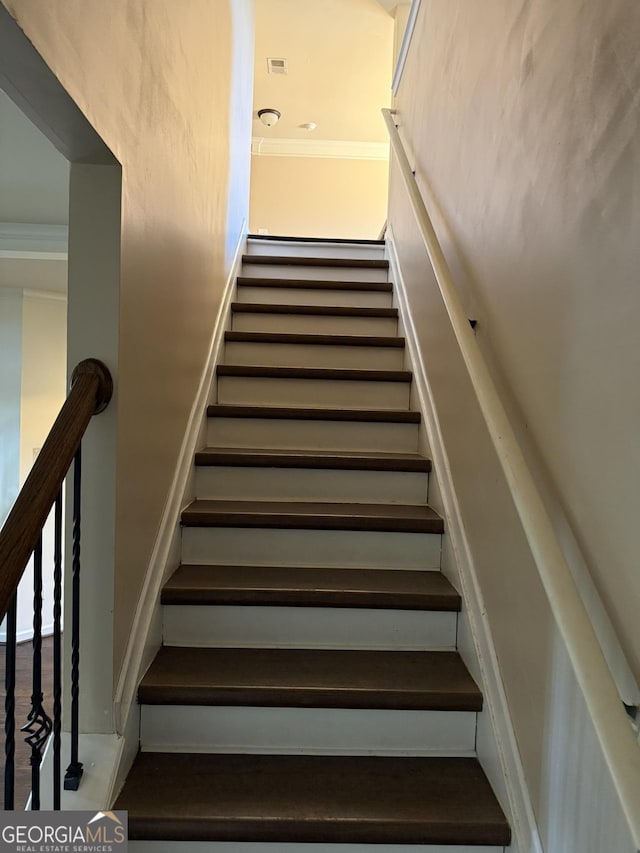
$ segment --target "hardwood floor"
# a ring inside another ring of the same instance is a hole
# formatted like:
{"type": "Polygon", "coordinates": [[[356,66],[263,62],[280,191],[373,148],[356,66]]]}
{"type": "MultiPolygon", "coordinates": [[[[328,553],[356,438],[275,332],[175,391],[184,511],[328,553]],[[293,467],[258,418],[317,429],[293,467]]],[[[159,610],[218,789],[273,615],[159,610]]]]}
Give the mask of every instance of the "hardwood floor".
{"type": "MultiPolygon", "coordinates": [[[[25,742],[24,735],[19,730],[26,722],[31,707],[32,645],[30,641],[18,645],[16,655],[16,730],[15,785],[15,808],[19,810],[24,808],[31,789],[30,749],[25,742]]],[[[44,707],[47,714],[51,717],[52,709],[52,659],[53,643],[51,637],[43,639],[42,660],[42,688],[44,696],[44,707]]],[[[6,694],[5,685],[5,645],[0,643],[0,670],[2,731],[4,734],[5,716],[4,706],[6,694]]],[[[3,784],[0,800],[0,808],[4,805],[3,784]]],[[[4,754],[0,765],[4,771],[4,754]]]]}

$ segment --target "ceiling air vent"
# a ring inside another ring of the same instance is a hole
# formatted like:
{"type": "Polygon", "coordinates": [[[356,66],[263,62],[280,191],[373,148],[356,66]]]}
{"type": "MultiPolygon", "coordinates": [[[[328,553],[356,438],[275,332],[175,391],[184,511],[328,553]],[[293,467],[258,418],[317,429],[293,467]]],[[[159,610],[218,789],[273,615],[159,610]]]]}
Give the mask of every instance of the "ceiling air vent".
{"type": "Polygon", "coordinates": [[[267,58],[268,69],[268,73],[273,74],[287,74],[287,60],[283,58],[267,58]]]}

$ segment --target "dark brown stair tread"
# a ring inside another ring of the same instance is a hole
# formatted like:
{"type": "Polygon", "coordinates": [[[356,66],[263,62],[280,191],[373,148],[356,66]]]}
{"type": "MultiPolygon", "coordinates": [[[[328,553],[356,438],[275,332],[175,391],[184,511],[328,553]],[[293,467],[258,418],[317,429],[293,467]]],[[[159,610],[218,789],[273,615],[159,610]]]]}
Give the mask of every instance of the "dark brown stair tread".
{"type": "Polygon", "coordinates": [[[297,843],[382,843],[510,845],[510,831],[505,817],[476,758],[410,758],[355,756],[238,755],[139,753],[114,808],[129,811],[129,838],[135,840],[292,842],[297,843]]]}
{"type": "Polygon", "coordinates": [[[457,653],[452,651],[394,651],[252,648],[182,648],[165,646],[161,648],[141,682],[138,693],[140,702],[148,704],[363,708],[468,711],[479,711],[482,707],[481,693],[457,653]]]}
{"type": "Polygon", "coordinates": [[[242,258],[242,264],[257,265],[300,266],[341,267],[375,269],[388,269],[389,265],[388,260],[363,258],[338,258],[262,255],[254,254],[249,255],[245,254],[242,258]]]}
{"type": "Polygon", "coordinates": [[[356,368],[321,368],[299,367],[286,367],[263,365],[248,365],[220,364],[217,368],[218,376],[252,377],[263,378],[320,379],[331,380],[364,381],[410,382],[412,377],[411,371],[405,370],[368,369],[356,368]]]}
{"type": "Polygon", "coordinates": [[[332,469],[413,472],[431,472],[431,461],[417,453],[405,453],[305,450],[287,450],[207,447],[195,453],[195,464],[199,466],[231,466],[332,469]]]}
{"type": "Polygon", "coordinates": [[[376,239],[348,238],[312,237],[306,237],[279,235],[269,235],[249,234],[248,239],[254,241],[295,242],[308,243],[319,243],[369,245],[383,247],[385,244],[385,240],[376,239]]]}
{"type": "Polygon", "coordinates": [[[360,346],[381,347],[390,347],[400,349],[405,347],[405,338],[396,336],[348,335],[318,334],[239,331],[226,331],[224,341],[231,342],[262,343],[271,343],[309,345],[360,346]]]}
{"type": "Polygon", "coordinates": [[[231,302],[231,311],[235,313],[258,313],[267,314],[342,316],[389,318],[397,319],[399,311],[395,308],[321,305],[300,305],[267,303],[231,302]]]}
{"type": "Polygon", "coordinates": [[[221,417],[307,420],[400,423],[418,424],[421,420],[421,412],[409,410],[384,410],[307,408],[297,407],[237,405],[231,404],[213,404],[208,406],[207,413],[209,417],[221,417]]]}
{"type": "Polygon", "coordinates": [[[210,526],[264,528],[305,529],[358,530],[394,532],[412,532],[440,534],[444,532],[442,519],[428,506],[271,501],[196,500],[182,512],[182,525],[194,527],[206,527],[210,526]]]}
{"type": "Polygon", "coordinates": [[[458,612],[461,605],[460,595],[440,572],[433,571],[245,566],[181,565],[169,580],[162,591],[162,603],[168,605],[278,605],[285,606],[385,608],[458,612]]]}
{"type": "Polygon", "coordinates": [[[349,291],[370,292],[392,292],[393,286],[391,282],[377,282],[341,280],[300,279],[253,277],[239,276],[236,281],[239,287],[248,286],[270,288],[349,291]]]}

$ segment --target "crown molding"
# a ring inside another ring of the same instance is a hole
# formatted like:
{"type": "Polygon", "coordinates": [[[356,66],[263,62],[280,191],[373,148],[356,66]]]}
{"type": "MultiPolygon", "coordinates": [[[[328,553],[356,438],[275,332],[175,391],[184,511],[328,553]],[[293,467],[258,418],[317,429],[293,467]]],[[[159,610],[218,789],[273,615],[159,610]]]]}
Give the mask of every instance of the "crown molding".
{"type": "Polygon", "coordinates": [[[56,225],[21,223],[0,222],[0,258],[24,260],[59,260],[66,261],[68,252],[68,227],[64,225],[56,225]]]}
{"type": "Polygon", "coordinates": [[[387,161],[389,157],[389,142],[366,142],[343,140],[300,139],[252,137],[251,150],[252,155],[259,156],[302,157],[371,160],[380,160],[387,161]]]}

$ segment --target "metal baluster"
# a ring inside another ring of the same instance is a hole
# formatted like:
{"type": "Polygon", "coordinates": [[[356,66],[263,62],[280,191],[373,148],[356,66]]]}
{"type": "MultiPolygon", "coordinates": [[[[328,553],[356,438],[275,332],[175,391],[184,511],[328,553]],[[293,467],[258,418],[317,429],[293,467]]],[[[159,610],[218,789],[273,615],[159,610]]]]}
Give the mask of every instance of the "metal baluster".
{"type": "Polygon", "coordinates": [[[6,616],[5,680],[5,756],[4,779],[4,809],[8,811],[14,809],[15,791],[15,704],[17,605],[16,595],[14,595],[6,616]]]}
{"type": "Polygon", "coordinates": [[[71,676],[71,761],[65,774],[64,785],[65,790],[78,790],[83,771],[83,765],[79,761],[78,750],[79,728],[79,669],[80,635],[80,535],[81,513],[81,445],[76,452],[74,463],[73,526],[72,575],[72,641],[71,676]]]}
{"type": "Polygon", "coordinates": [[[54,523],[55,527],[54,538],[54,597],[53,618],[54,624],[53,647],[53,809],[58,811],[61,807],[61,760],[62,690],[62,658],[61,647],[62,625],[62,494],[60,491],[55,501],[54,523]]]}
{"type": "Polygon", "coordinates": [[[42,678],[42,591],[43,587],[42,572],[42,534],[41,532],[34,554],[33,643],[32,692],[30,710],[27,724],[20,730],[29,734],[25,741],[31,748],[30,762],[31,766],[32,789],[31,810],[40,810],[40,766],[42,758],[42,752],[52,728],[52,721],[45,712],[43,707],[42,678]]]}

